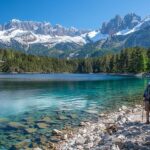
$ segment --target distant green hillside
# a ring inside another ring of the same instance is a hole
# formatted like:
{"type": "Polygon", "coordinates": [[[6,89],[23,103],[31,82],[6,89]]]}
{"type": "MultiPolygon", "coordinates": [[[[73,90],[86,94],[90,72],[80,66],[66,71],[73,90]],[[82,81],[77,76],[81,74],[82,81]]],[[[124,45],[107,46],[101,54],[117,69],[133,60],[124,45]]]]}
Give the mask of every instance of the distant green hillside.
{"type": "Polygon", "coordinates": [[[150,50],[143,48],[136,47],[134,48],[128,48],[123,50],[119,53],[115,54],[108,54],[101,57],[94,58],[76,59],[61,59],[45,57],[39,56],[29,55],[11,50],[0,49],[0,71],[3,72],[16,72],[20,73],[29,72],[50,73],[60,73],[64,72],[73,73],[98,73],[102,72],[107,73],[135,73],[146,72],[150,71],[150,50]]]}

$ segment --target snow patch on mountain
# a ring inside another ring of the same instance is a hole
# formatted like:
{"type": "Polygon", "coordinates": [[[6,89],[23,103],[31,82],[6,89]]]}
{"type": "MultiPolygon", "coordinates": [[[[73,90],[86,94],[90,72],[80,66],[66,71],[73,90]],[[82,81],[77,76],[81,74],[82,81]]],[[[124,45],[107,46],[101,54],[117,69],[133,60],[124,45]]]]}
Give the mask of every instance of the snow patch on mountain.
{"type": "Polygon", "coordinates": [[[94,31],[96,30],[92,31],[87,34],[89,38],[92,38],[96,36],[100,31],[94,31]]]}
{"type": "Polygon", "coordinates": [[[95,30],[90,32],[86,35],[90,38],[91,41],[96,42],[100,40],[104,40],[108,38],[110,36],[107,34],[102,34],[100,30],[95,31],[97,30],[95,30]]]}
{"type": "Polygon", "coordinates": [[[82,45],[86,44],[86,40],[83,37],[79,36],[73,36],[75,37],[67,36],[55,36],[39,34],[36,34],[31,31],[26,31],[18,29],[12,28],[12,29],[0,31],[0,41],[8,44],[10,43],[12,39],[15,40],[21,44],[25,44],[27,45],[34,44],[38,43],[46,45],[44,46],[52,47],[59,43],[64,43],[68,42],[72,43],[76,43],[80,45],[82,45]]]}
{"type": "Polygon", "coordinates": [[[150,25],[150,16],[149,16],[144,19],[137,25],[133,28],[132,29],[128,29],[128,28],[124,30],[118,32],[114,35],[127,35],[135,32],[141,29],[143,27],[141,26],[146,26],[150,25]],[[148,25],[148,23],[149,23],[149,24],[148,25]]]}
{"type": "Polygon", "coordinates": [[[9,30],[0,31],[0,40],[6,42],[10,42],[12,38],[16,37],[20,37],[24,34],[28,32],[26,31],[25,31],[18,29],[17,30],[13,29],[9,29],[9,30]]]}
{"type": "Polygon", "coordinates": [[[120,31],[115,34],[116,35],[124,35],[130,31],[130,29],[126,29],[121,31],[120,31]]]}
{"type": "Polygon", "coordinates": [[[22,22],[18,19],[12,19],[11,22],[16,23],[22,22]]]}

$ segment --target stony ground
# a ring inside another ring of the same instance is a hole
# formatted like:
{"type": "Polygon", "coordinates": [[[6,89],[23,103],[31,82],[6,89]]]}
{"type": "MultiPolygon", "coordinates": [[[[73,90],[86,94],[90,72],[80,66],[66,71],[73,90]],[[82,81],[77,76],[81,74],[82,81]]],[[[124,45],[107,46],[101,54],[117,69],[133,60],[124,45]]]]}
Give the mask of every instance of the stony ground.
{"type": "Polygon", "coordinates": [[[108,114],[100,114],[98,121],[96,123],[90,122],[81,122],[80,127],[74,131],[72,132],[74,133],[70,132],[68,134],[62,131],[55,134],[60,134],[63,140],[55,147],[55,149],[64,150],[150,150],[150,125],[147,125],[144,123],[145,119],[142,123],[142,108],[139,104],[134,108],[128,108],[125,106],[121,106],[123,107],[119,109],[119,111],[108,114]]]}
{"type": "MultiPolygon", "coordinates": [[[[143,111],[142,106],[138,105],[133,108],[128,108],[125,106],[123,106],[117,111],[105,114],[99,114],[99,117],[91,122],[81,122],[79,126],[75,128],[67,127],[60,131],[56,129],[52,130],[52,137],[48,138],[41,136],[37,139],[40,140],[39,144],[32,143],[30,147],[27,140],[18,143],[13,146],[10,150],[39,150],[150,150],[150,125],[146,125],[144,119],[142,122],[142,113],[143,111]],[[34,147],[35,148],[31,148],[31,146],[34,147]]],[[[21,124],[12,122],[8,124],[8,125],[14,128],[24,128],[21,124]]],[[[48,133],[47,127],[45,123],[38,123],[39,128],[45,128],[48,133]]],[[[31,133],[33,132],[36,133],[35,129],[31,128],[29,128],[25,131],[31,133]]],[[[49,118],[45,117],[43,121],[50,122],[49,118]]],[[[144,116],[145,119],[145,113],[144,116]]]]}

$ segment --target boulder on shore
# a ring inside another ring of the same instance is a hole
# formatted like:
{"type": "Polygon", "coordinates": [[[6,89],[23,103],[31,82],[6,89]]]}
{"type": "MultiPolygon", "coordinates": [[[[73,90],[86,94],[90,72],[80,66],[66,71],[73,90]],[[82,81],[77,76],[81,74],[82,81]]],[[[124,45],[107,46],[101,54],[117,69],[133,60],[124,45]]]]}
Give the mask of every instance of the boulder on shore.
{"type": "Polygon", "coordinates": [[[52,132],[53,135],[62,135],[62,132],[56,129],[53,129],[52,132]]]}

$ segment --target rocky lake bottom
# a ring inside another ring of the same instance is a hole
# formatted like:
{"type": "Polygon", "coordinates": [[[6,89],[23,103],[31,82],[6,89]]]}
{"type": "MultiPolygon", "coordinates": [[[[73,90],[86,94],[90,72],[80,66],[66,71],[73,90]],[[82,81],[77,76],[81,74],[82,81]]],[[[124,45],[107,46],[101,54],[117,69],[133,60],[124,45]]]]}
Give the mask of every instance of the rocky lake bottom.
{"type": "MultiPolygon", "coordinates": [[[[90,134],[87,130],[91,131],[91,133],[96,134],[91,130],[90,126],[96,126],[104,119],[99,115],[103,113],[106,114],[113,114],[122,107],[122,105],[133,107],[140,102],[141,102],[144,89],[147,84],[147,79],[142,79],[133,77],[123,76],[97,75],[67,75],[61,74],[52,76],[56,78],[61,78],[61,80],[65,77],[65,80],[69,78],[69,81],[48,81],[47,79],[51,78],[51,75],[47,75],[39,74],[41,75],[13,75],[14,79],[0,79],[0,150],[39,150],[60,149],[64,150],[89,149],[99,148],[98,143],[93,145],[91,141],[88,147],[84,141],[85,137],[80,134],[76,136],[76,133],[80,133],[79,128],[82,133],[86,131],[85,135],[90,135],[90,134]],[[32,81],[27,79],[31,77],[34,78],[38,76],[38,80],[42,77],[45,80],[45,76],[46,76],[46,81],[32,81]],[[74,145],[73,143],[79,143],[72,137],[77,136],[83,142],[74,145]],[[89,128],[84,131],[82,129],[86,122],[88,122],[89,128]],[[22,77],[25,77],[26,81],[22,81],[22,77]],[[81,81],[77,80],[81,79],[81,81]]],[[[98,137],[99,131],[98,131],[95,138],[103,139],[102,136],[98,137]]],[[[6,77],[8,75],[3,75],[2,78],[6,77]]],[[[13,76],[9,74],[10,78],[13,76]]],[[[95,136],[94,136],[92,142],[95,136]]]]}
{"type": "MultiPolygon", "coordinates": [[[[118,109],[114,111],[109,112],[105,112],[97,114],[91,114],[83,113],[78,116],[74,112],[65,114],[65,112],[56,112],[55,122],[51,116],[45,114],[37,118],[33,117],[29,117],[29,114],[24,114],[24,118],[18,121],[19,117],[15,118],[14,119],[12,115],[12,120],[8,120],[7,118],[0,118],[0,149],[3,150],[58,150],[131,150],[129,149],[138,150],[150,150],[150,125],[145,125],[145,118],[142,118],[143,106],[139,105],[132,107],[123,106],[118,109]]],[[[145,112],[143,116],[145,117],[145,112]]]]}
{"type": "Polygon", "coordinates": [[[25,146],[25,148],[33,148],[40,145],[43,146],[49,141],[49,142],[53,142],[55,143],[59,142],[59,139],[55,138],[53,135],[53,129],[57,129],[61,130],[65,128],[77,127],[80,123],[81,121],[92,120],[97,120],[98,115],[91,114],[83,111],[84,112],[76,113],[78,112],[73,112],[61,111],[51,112],[51,115],[47,114],[46,110],[40,110],[44,112],[41,115],[40,111],[38,115],[37,113],[31,115],[30,113],[25,113],[20,116],[9,116],[9,119],[5,118],[0,118],[0,149],[6,150],[9,149],[17,149],[21,148],[25,146]]]}

